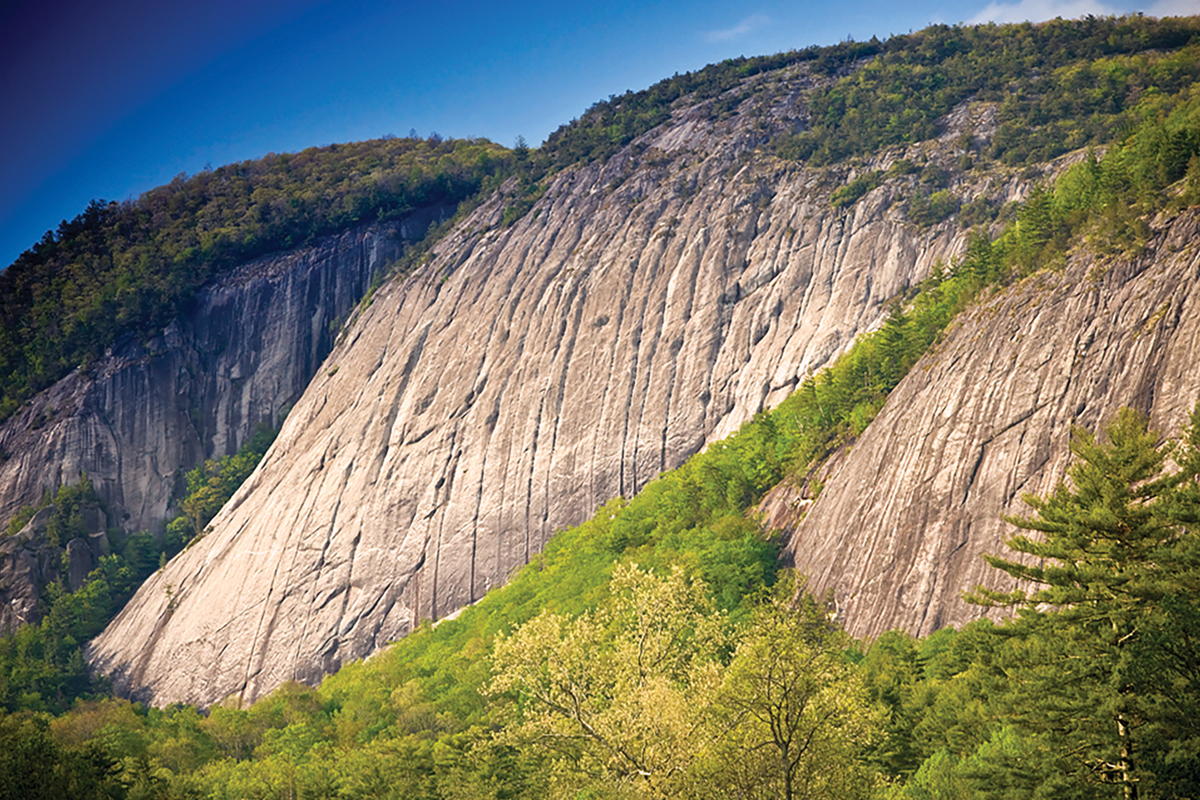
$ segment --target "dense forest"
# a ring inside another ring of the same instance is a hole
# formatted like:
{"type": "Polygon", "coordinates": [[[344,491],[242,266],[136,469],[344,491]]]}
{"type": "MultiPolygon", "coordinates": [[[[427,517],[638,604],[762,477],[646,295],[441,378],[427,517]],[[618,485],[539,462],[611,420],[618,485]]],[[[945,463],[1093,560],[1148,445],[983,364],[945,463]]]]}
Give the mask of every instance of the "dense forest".
{"type": "MultiPolygon", "coordinates": [[[[607,154],[658,123],[682,96],[715,98],[757,72],[803,63],[826,78],[811,129],[773,144],[775,157],[820,165],[930,136],[936,119],[968,96],[1001,102],[1001,129],[981,158],[1017,166],[1090,145],[1101,145],[1005,215],[1006,223],[974,230],[966,252],[895,302],[887,322],[782,402],[629,499],[613,499],[585,524],[557,535],[531,564],[457,618],[429,625],[366,662],[350,664],[315,688],[290,683],[254,706],[148,708],[110,697],[84,674],[78,649],[162,555],[162,544],[135,538],[75,595],[52,587],[47,620],[0,642],[0,797],[260,798],[641,797],[865,798],[1200,797],[1200,605],[1200,406],[1179,441],[1165,440],[1128,410],[1099,432],[1075,431],[1069,479],[1013,523],[1012,556],[991,559],[998,574],[1030,581],[1026,594],[975,588],[970,601],[1017,612],[1007,624],[979,623],[916,640],[900,632],[858,643],[845,634],[823,600],[803,593],[803,579],[779,570],[779,542],[754,519],[753,509],[769,489],[788,479],[819,494],[815,468],[866,428],[896,385],[961,312],[983,296],[1063,263],[1073,247],[1126,256],[1139,254],[1150,234],[1149,218],[1200,205],[1200,96],[1195,89],[1197,22],[1130,18],[1002,27],[938,27],[903,37],[722,64],[598,105],[535,151],[514,155],[528,187],[548,170],[607,154]]],[[[271,435],[263,431],[244,453],[203,465],[189,475],[183,515],[169,526],[172,549],[195,537],[261,455],[271,435]]],[[[459,188],[501,174],[505,153],[486,144],[406,142],[397,152],[442,152],[478,169],[459,188]]],[[[92,500],[84,483],[54,501],[68,527],[72,508],[92,500]]],[[[60,233],[41,245],[44,266],[83,234],[60,233]]],[[[315,201],[326,220],[343,219],[345,202],[315,201]]],[[[872,188],[869,181],[834,198],[847,208],[872,188]]],[[[120,207],[93,207],[89,215],[133,213],[120,207]]],[[[402,213],[397,199],[368,213],[402,213]]]]}

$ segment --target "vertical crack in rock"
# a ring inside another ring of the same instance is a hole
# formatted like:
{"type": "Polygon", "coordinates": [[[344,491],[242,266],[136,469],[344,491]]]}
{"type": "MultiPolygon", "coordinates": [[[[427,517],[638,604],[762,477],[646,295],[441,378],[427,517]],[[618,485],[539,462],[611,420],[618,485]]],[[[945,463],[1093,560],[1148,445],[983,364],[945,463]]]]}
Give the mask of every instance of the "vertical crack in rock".
{"type": "Polygon", "coordinates": [[[532,426],[530,440],[526,451],[529,455],[527,461],[528,474],[524,501],[525,507],[524,546],[524,560],[527,564],[533,555],[531,540],[531,532],[534,528],[533,512],[534,484],[536,477],[536,472],[535,468],[538,444],[545,404],[545,390],[543,389],[539,398],[537,414],[532,426]]]}
{"type": "MultiPolygon", "coordinates": [[[[572,282],[561,304],[563,311],[572,315],[562,319],[560,342],[554,349],[552,363],[558,361],[557,378],[551,381],[550,390],[553,394],[553,411],[550,443],[546,458],[547,466],[545,470],[544,487],[546,509],[542,521],[542,532],[538,545],[539,551],[553,532],[547,526],[558,451],[557,447],[560,429],[566,418],[564,399],[579,333],[586,293],[581,284],[572,282]]],[[[526,558],[527,563],[531,555],[526,558]]]]}
{"type": "MultiPolygon", "coordinates": [[[[442,591],[442,583],[445,579],[443,575],[443,562],[447,515],[444,510],[439,509],[437,516],[431,595],[432,620],[436,621],[443,616],[442,591]]],[[[441,477],[439,481],[440,496],[448,501],[453,491],[454,478],[458,460],[456,445],[458,433],[458,425],[455,421],[447,436],[446,454],[444,462],[441,467],[441,477]]]]}

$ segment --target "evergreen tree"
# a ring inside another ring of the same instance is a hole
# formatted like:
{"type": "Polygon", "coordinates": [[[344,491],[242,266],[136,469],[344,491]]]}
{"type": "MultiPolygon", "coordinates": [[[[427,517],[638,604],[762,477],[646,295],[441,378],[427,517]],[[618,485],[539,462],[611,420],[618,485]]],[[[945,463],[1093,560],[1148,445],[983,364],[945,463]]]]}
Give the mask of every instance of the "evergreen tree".
{"type": "Polygon", "coordinates": [[[1200,548],[1195,527],[1200,509],[1200,409],[1198,405],[1184,442],[1163,444],[1139,413],[1124,408],[1106,429],[1103,443],[1087,432],[1076,431],[1070,449],[1077,459],[1068,472],[1072,485],[1060,484],[1049,497],[1026,497],[1035,516],[1007,518],[1020,528],[1043,534],[1038,540],[1020,534],[1007,543],[1022,559],[986,558],[991,565],[1036,588],[1005,593],[979,587],[969,601],[1019,609],[1019,618],[997,630],[1017,640],[1006,710],[1042,754],[1031,782],[1039,796],[1093,795],[1098,786],[1118,787],[1126,799],[1197,792],[1188,756],[1195,748],[1200,681],[1188,633],[1199,609],[1193,597],[1200,584],[1200,548]],[[1167,468],[1172,455],[1178,468],[1167,468]]]}

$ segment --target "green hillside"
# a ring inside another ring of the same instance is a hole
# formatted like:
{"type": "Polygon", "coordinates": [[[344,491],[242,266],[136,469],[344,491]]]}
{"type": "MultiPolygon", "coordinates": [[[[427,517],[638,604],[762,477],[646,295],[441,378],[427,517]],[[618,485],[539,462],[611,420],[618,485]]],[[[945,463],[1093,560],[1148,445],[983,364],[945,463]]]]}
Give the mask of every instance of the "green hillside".
{"type": "MultiPolygon", "coordinates": [[[[1013,623],[941,631],[919,641],[895,632],[867,644],[849,639],[825,605],[778,568],[779,543],[752,515],[768,490],[788,479],[815,494],[814,467],[866,429],[892,390],[961,312],[984,295],[1061,264],[1072,247],[1126,256],[1142,252],[1152,216],[1200,205],[1200,92],[1196,85],[1198,21],[1131,18],[1002,27],[936,28],[902,37],[720,65],[600,104],[525,158],[546,170],[612,153],[688,96],[714,97],[754,72],[805,63],[831,77],[812,104],[823,111],[809,130],[765,146],[762,158],[803,159],[816,166],[930,136],[934,120],[969,96],[1001,102],[1001,129],[981,159],[1017,166],[1091,144],[1105,146],[1032,193],[1002,230],[977,230],[965,255],[898,300],[887,323],[781,403],[628,499],[614,499],[585,524],[558,534],[532,563],[455,619],[429,625],[365,662],[349,664],[314,689],[290,683],[251,707],[149,709],[105,696],[102,687],[53,682],[53,697],[20,682],[38,659],[18,638],[0,641],[0,797],[795,798],[1200,797],[1200,653],[1192,642],[1200,620],[1200,407],[1180,442],[1166,442],[1129,411],[1101,433],[1076,432],[1070,480],[1013,525],[1042,535],[1014,541],[1013,549],[1045,560],[1040,568],[996,557],[997,575],[1018,575],[1035,586],[1028,595],[977,591],[973,601],[1020,610],[1013,623]]],[[[44,629],[52,641],[73,635],[69,621],[94,617],[81,596],[44,629]]]]}

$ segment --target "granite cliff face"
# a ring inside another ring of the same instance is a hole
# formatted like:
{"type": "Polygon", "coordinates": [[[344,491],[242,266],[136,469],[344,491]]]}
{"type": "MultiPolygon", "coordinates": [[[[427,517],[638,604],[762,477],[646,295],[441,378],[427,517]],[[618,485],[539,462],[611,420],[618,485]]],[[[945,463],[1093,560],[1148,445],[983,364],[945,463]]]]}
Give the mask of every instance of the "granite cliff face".
{"type": "Polygon", "coordinates": [[[76,591],[82,587],[89,572],[99,566],[99,559],[112,552],[107,534],[108,520],[100,507],[91,506],[82,510],[80,524],[85,533],[67,542],[53,543],[47,533],[47,522],[54,511],[54,507],[43,508],[15,535],[0,538],[0,616],[0,630],[12,631],[24,624],[37,622],[40,618],[40,601],[43,588],[49,583],[60,580],[69,591],[76,591]]]}
{"type": "MultiPolygon", "coordinates": [[[[86,472],[109,513],[108,523],[130,532],[158,529],[183,487],[183,473],[204,459],[236,452],[257,423],[276,424],[281,412],[297,400],[332,346],[341,323],[365,294],[373,279],[402,253],[406,241],[421,237],[431,221],[448,210],[437,207],[400,222],[361,228],[289,253],[262,258],[238,268],[202,290],[190,309],[149,343],[127,340],[112,348],[104,360],[61,380],[0,426],[0,520],[9,520],[21,506],[36,504],[48,492],[86,472]]],[[[0,553],[0,632],[36,618],[36,600],[43,585],[57,575],[55,561],[34,533],[6,542],[0,553]]]]}
{"type": "Polygon", "coordinates": [[[926,356],[895,389],[876,420],[831,471],[823,492],[803,517],[798,511],[808,505],[793,488],[781,486],[765,503],[772,524],[790,532],[790,555],[815,591],[833,590],[850,632],[869,637],[896,626],[920,635],[981,616],[981,610],[960,600],[960,592],[979,584],[1012,589],[1011,578],[989,567],[980,555],[1006,552],[1004,541],[1017,533],[1000,515],[1030,513],[1020,496],[1049,492],[1065,475],[1071,426],[1094,430],[1111,420],[1122,405],[1148,413],[1153,427],[1167,435],[1177,435],[1200,392],[1200,217],[1193,211],[1174,219],[1157,219],[1155,236],[1144,253],[1132,260],[1077,254],[1064,271],[1039,273],[968,312],[933,354],[926,356]]]}
{"type": "MultiPolygon", "coordinates": [[[[560,172],[531,212],[510,228],[500,224],[507,199],[497,195],[456,228],[417,273],[382,288],[311,382],[261,466],[212,523],[212,532],[156,574],[90,649],[89,660],[124,693],[158,704],[185,701],[208,705],[232,694],[251,701],[291,678],[309,682],[406,634],[422,618],[438,619],[477,599],[530,559],[555,531],[581,521],[612,496],[629,494],[770,404],[883,318],[885,303],[962,248],[966,233],[953,221],[928,229],[909,224],[899,209],[905,181],[888,182],[848,209],[831,208],[828,193],[849,175],[810,172],[754,153],[771,134],[803,124],[803,72],[788,71],[745,82],[741,116],[715,122],[704,105],[682,111],[605,163],[560,172]]],[[[991,190],[1006,200],[1014,187],[957,186],[963,196],[991,190]]],[[[932,145],[928,157],[953,157],[932,145]]]]}

